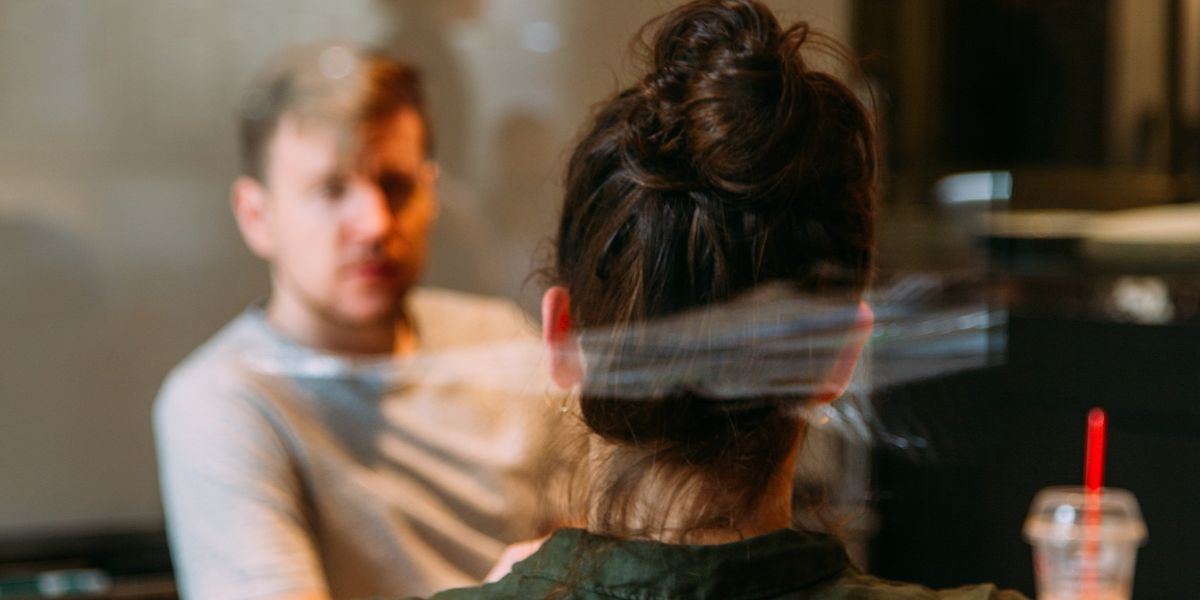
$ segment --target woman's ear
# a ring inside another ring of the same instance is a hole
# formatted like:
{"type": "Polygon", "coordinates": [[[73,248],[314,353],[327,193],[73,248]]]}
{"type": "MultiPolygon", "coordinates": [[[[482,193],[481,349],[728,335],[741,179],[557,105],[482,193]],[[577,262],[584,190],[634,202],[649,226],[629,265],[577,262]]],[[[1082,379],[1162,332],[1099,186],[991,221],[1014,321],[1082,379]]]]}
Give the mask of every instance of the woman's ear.
{"type": "Polygon", "coordinates": [[[859,359],[870,337],[874,322],[874,314],[869,305],[864,301],[860,301],[854,325],[848,336],[846,343],[840,351],[832,368],[826,377],[820,390],[813,398],[813,402],[826,403],[834,401],[844,393],[848,387],[859,359]]]}
{"type": "Polygon", "coordinates": [[[582,382],[582,363],[581,352],[576,334],[570,316],[570,298],[566,288],[559,286],[555,286],[548,289],[543,296],[541,309],[543,329],[543,339],[548,351],[550,364],[550,375],[555,384],[564,389],[569,389],[582,382]]]}
{"type": "Polygon", "coordinates": [[[257,179],[244,175],[238,177],[231,186],[230,198],[232,210],[244,241],[253,253],[263,259],[270,261],[274,253],[274,239],[267,221],[267,190],[257,179]]]}

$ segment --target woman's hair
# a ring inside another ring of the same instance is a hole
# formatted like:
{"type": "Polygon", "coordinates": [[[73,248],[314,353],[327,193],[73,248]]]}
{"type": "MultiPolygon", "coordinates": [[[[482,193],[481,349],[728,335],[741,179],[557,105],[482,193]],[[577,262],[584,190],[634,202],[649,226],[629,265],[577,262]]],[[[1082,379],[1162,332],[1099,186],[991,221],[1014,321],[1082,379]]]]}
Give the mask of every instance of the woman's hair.
{"type": "MultiPolygon", "coordinates": [[[[682,6],[652,22],[646,76],[602,104],[570,158],[551,278],[569,291],[571,319],[577,330],[590,332],[581,340],[585,357],[609,352],[608,360],[619,364],[628,349],[638,345],[637,323],[727,301],[769,281],[852,304],[861,296],[872,270],[874,237],[873,204],[876,193],[876,145],[870,116],[850,89],[832,75],[809,68],[800,51],[817,37],[804,22],[783,28],[771,11],[755,0],[698,0],[682,6]],[[603,339],[602,347],[591,347],[589,339],[603,339]]],[[[579,403],[584,424],[614,447],[589,490],[594,528],[618,536],[664,533],[631,502],[635,489],[652,477],[663,489],[706,500],[700,505],[677,507],[688,515],[687,530],[726,527],[755,507],[800,431],[791,409],[806,398],[768,398],[749,403],[712,398],[686,385],[657,389],[652,396],[635,399],[607,393],[600,374],[587,372],[579,403]]],[[[655,518],[664,525],[673,498],[664,498],[655,518]]],[[[687,348],[675,349],[678,359],[687,361],[687,348]]]]}

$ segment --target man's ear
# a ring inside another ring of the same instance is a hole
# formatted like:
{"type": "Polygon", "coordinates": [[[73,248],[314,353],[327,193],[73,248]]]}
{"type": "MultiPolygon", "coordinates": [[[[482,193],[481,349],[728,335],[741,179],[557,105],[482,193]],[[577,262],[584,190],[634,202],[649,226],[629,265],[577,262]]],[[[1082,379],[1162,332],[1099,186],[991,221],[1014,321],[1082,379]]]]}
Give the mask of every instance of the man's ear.
{"type": "Polygon", "coordinates": [[[844,393],[848,387],[859,359],[870,337],[874,322],[874,314],[869,305],[864,301],[860,301],[853,329],[849,332],[846,344],[842,347],[832,368],[826,377],[820,390],[813,398],[813,402],[826,403],[834,401],[844,393]]]}
{"type": "Polygon", "coordinates": [[[270,260],[274,253],[274,237],[268,223],[267,191],[261,182],[254,178],[244,175],[239,177],[232,183],[230,198],[233,212],[243,239],[253,253],[266,260],[270,260]]]}
{"type": "Polygon", "coordinates": [[[570,316],[570,298],[566,288],[559,286],[553,286],[546,291],[542,300],[543,339],[549,354],[551,379],[562,389],[570,389],[582,381],[582,363],[581,352],[576,334],[570,316]]]}
{"type": "Polygon", "coordinates": [[[431,203],[430,212],[430,221],[436,223],[440,214],[441,206],[438,191],[442,174],[440,164],[431,160],[427,160],[423,166],[421,175],[424,180],[424,187],[428,189],[431,203]]]}

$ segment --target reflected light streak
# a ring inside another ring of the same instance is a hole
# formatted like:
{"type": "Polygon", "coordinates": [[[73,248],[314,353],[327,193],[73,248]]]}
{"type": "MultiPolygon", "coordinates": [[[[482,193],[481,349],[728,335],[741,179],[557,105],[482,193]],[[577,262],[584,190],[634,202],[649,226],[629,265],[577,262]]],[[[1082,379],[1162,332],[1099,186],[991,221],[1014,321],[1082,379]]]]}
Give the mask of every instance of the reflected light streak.
{"type": "MultiPolygon", "coordinates": [[[[986,366],[998,358],[1006,314],[976,302],[948,303],[935,288],[914,292],[912,283],[901,279],[896,285],[873,291],[868,298],[875,313],[875,328],[846,394],[833,403],[796,402],[829,391],[825,375],[834,368],[858,313],[841,302],[804,295],[784,285],[768,285],[729,302],[635,324],[615,341],[610,330],[580,332],[587,391],[633,402],[686,390],[709,402],[728,403],[728,411],[782,401],[796,405],[795,412],[813,426],[858,443],[882,443],[902,450],[919,451],[930,445],[917,423],[884,424],[876,417],[871,397],[875,390],[986,366]]],[[[495,393],[511,402],[542,402],[554,392],[547,381],[548,358],[543,344],[531,335],[529,339],[392,358],[354,359],[314,354],[242,356],[249,369],[267,376],[300,379],[353,379],[382,390],[401,390],[410,385],[459,387],[466,385],[495,393]]]]}

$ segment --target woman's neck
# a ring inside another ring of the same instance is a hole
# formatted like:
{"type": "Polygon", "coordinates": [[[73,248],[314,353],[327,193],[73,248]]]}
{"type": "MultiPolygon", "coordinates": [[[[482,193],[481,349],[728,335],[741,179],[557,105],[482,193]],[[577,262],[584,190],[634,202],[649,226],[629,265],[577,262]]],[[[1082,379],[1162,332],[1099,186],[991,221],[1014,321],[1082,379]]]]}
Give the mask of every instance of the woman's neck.
{"type": "MultiPolygon", "coordinates": [[[[594,494],[588,513],[587,526],[589,530],[606,533],[634,532],[632,536],[668,543],[719,544],[732,542],[792,527],[793,474],[796,451],[792,451],[772,475],[766,488],[752,508],[719,525],[696,525],[693,519],[715,500],[710,487],[701,485],[688,485],[680,488],[677,477],[668,477],[665,472],[649,473],[630,494],[624,522],[614,523],[606,517],[594,494]],[[606,531],[615,526],[621,531],[606,531]]],[[[590,457],[593,467],[609,463],[613,453],[621,450],[593,436],[590,457]]],[[[698,473],[696,479],[702,478],[704,474],[698,473]]]]}

